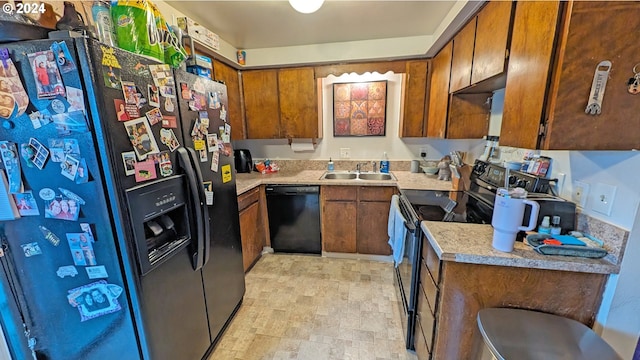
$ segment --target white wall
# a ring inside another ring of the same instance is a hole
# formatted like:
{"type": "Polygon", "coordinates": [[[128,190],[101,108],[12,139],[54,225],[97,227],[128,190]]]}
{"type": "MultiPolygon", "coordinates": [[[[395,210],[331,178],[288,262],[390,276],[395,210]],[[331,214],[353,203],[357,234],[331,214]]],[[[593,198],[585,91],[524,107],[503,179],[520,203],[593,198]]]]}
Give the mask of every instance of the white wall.
{"type": "Polygon", "coordinates": [[[398,136],[402,104],[401,100],[403,75],[390,73],[384,74],[345,74],[339,77],[331,76],[322,79],[323,125],[323,138],[318,140],[317,146],[314,151],[302,152],[293,152],[287,140],[251,140],[233,141],[234,148],[246,148],[250,150],[253,158],[288,159],[340,159],[340,148],[350,148],[350,159],[357,160],[380,160],[385,150],[390,160],[405,160],[418,159],[420,148],[425,147],[427,151],[427,159],[438,159],[453,150],[477,152],[482,150],[483,140],[457,140],[427,139],[423,138],[415,139],[402,139],[398,136]],[[387,115],[385,136],[353,137],[333,137],[333,83],[343,82],[376,81],[387,80],[387,115]]]}

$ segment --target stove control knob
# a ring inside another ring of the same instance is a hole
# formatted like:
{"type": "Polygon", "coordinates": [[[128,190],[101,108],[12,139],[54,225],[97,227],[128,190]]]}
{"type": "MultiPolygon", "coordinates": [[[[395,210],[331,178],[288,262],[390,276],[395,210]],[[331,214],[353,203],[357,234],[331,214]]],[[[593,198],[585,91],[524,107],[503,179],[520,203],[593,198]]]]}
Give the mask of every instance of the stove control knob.
{"type": "Polygon", "coordinates": [[[518,187],[525,188],[526,186],[526,181],[522,179],[518,179],[516,183],[516,187],[518,187]]]}
{"type": "Polygon", "coordinates": [[[509,184],[512,185],[516,184],[517,182],[517,177],[514,175],[510,175],[509,178],[509,184]]]}

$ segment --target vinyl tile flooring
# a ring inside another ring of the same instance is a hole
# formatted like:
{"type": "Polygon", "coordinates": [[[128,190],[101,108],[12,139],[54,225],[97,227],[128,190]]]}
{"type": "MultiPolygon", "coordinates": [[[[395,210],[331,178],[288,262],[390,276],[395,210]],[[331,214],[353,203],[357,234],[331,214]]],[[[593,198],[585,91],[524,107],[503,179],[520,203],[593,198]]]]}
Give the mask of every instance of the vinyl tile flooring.
{"type": "Polygon", "coordinates": [[[280,254],[265,254],[246,275],[246,292],[243,303],[209,359],[214,360],[265,360],[288,359],[311,360],[335,359],[344,360],[417,360],[414,352],[405,350],[400,315],[401,305],[394,288],[392,263],[368,260],[342,259],[315,256],[280,254]]]}

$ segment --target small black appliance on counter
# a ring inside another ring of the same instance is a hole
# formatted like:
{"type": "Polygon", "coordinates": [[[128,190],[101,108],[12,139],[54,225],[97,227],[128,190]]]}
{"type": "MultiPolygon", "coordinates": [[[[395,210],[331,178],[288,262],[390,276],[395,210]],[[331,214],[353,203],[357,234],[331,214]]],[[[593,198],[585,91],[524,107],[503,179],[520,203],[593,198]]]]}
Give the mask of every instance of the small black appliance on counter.
{"type": "MultiPolygon", "coordinates": [[[[561,234],[565,234],[576,229],[576,204],[570,201],[549,194],[529,193],[526,198],[537,202],[540,206],[537,222],[538,226],[546,215],[551,219],[555,216],[559,216],[560,220],[561,234]]],[[[525,210],[524,218],[528,219],[531,211],[530,207],[526,207],[525,210]]]]}
{"type": "Polygon", "coordinates": [[[235,149],[234,152],[235,164],[236,172],[241,173],[251,173],[253,169],[253,164],[251,154],[248,149],[235,149]]]}

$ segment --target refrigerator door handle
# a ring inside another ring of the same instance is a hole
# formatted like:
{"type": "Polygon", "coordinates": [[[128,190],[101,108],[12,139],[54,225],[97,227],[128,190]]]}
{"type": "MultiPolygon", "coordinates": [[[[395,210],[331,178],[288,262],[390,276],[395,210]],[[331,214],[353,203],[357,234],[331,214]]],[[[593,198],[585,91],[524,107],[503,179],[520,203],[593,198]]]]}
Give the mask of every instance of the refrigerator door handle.
{"type": "Polygon", "coordinates": [[[196,221],[197,244],[196,249],[192,255],[192,262],[194,270],[198,270],[202,268],[208,259],[209,220],[208,211],[205,200],[205,196],[202,176],[198,164],[194,160],[196,156],[195,152],[188,148],[181,147],[176,150],[179,158],[188,180],[190,193],[194,206],[196,221]]]}

